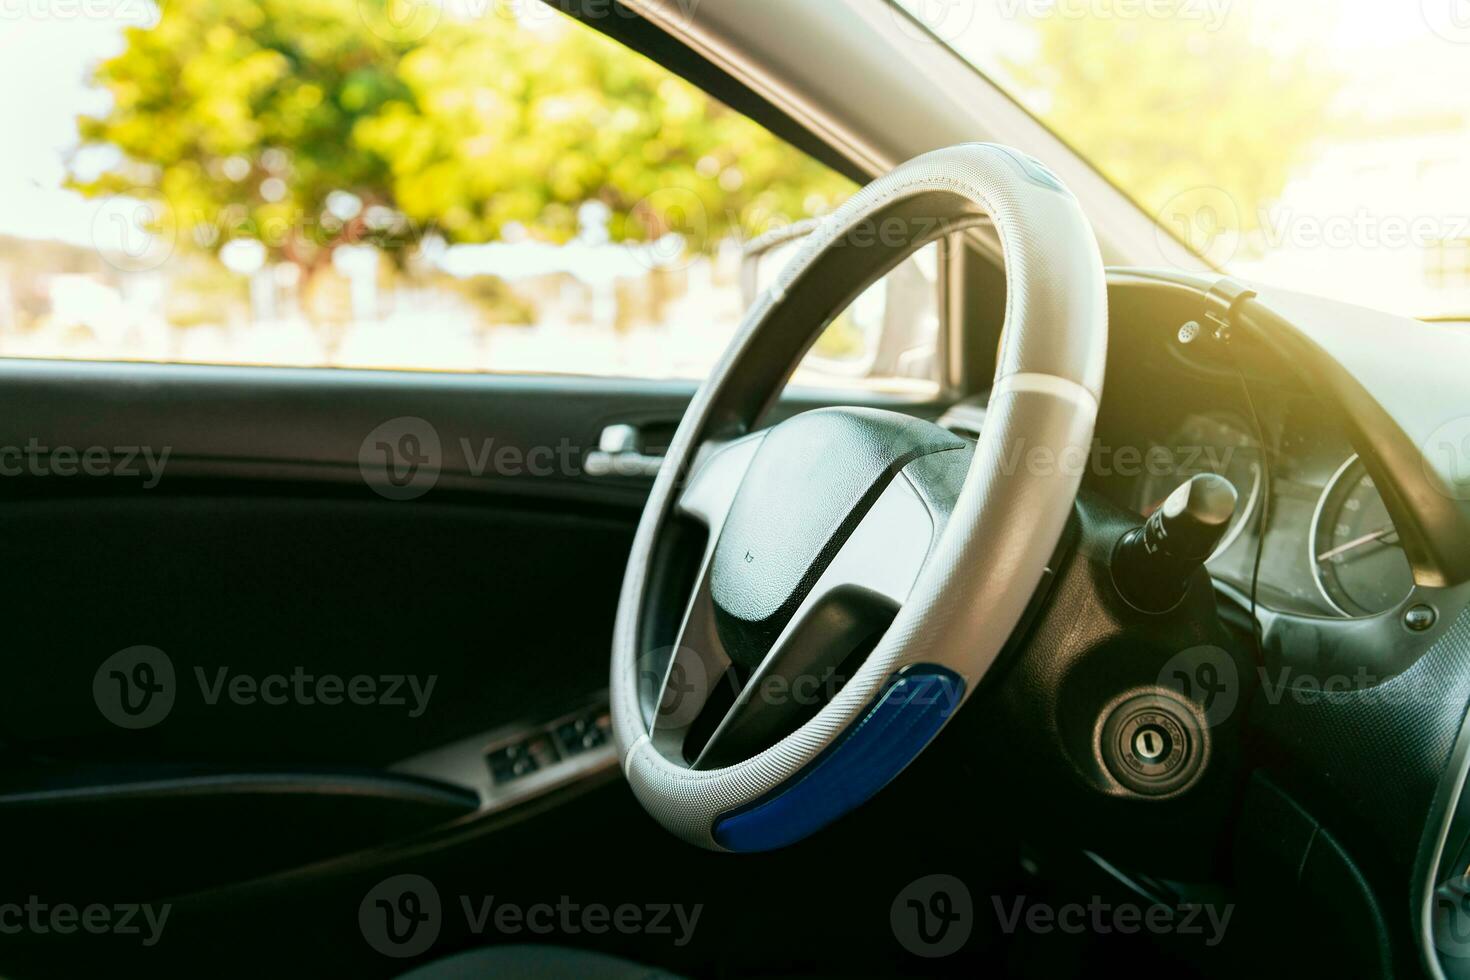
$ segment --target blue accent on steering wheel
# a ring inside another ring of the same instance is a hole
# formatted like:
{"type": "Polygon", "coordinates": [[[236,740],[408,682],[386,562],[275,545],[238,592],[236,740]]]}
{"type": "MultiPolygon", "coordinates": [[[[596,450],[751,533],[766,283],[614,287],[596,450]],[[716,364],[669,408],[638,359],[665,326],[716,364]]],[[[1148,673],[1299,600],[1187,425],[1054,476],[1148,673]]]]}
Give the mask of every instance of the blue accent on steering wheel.
{"type": "Polygon", "coordinates": [[[766,851],[784,847],[807,837],[871,798],[897,775],[927,746],[958,706],[966,686],[962,677],[940,665],[914,665],[893,678],[868,712],[817,759],[772,795],[746,808],[719,817],[714,824],[713,838],[721,847],[738,852],[766,851]]]}

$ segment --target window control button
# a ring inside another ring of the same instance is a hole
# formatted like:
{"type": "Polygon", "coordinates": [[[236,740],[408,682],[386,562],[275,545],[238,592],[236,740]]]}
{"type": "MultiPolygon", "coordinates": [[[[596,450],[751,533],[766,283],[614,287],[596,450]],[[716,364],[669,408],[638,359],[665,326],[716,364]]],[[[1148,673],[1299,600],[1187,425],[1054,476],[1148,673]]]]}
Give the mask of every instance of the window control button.
{"type": "Polygon", "coordinates": [[[528,757],[534,761],[537,766],[547,766],[555,763],[560,760],[560,755],[551,737],[544,734],[535,737],[524,743],[524,751],[528,757]]]}
{"type": "MultiPolygon", "coordinates": [[[[522,742],[502,747],[488,754],[487,759],[494,780],[498,783],[508,782],[537,771],[542,765],[527,743],[522,742]]],[[[556,761],[553,755],[548,761],[556,761]]]]}
{"type": "Polygon", "coordinates": [[[494,783],[505,784],[556,765],[580,754],[608,744],[612,738],[610,716],[606,708],[600,708],[531,733],[512,743],[501,746],[487,753],[485,759],[494,783]]]}
{"type": "Polygon", "coordinates": [[[605,711],[598,711],[564,722],[556,728],[556,738],[567,754],[575,754],[602,746],[607,742],[610,732],[610,722],[605,711]]]}
{"type": "Polygon", "coordinates": [[[582,731],[575,722],[569,722],[558,726],[556,733],[557,741],[570,753],[575,753],[581,749],[582,731]]]}

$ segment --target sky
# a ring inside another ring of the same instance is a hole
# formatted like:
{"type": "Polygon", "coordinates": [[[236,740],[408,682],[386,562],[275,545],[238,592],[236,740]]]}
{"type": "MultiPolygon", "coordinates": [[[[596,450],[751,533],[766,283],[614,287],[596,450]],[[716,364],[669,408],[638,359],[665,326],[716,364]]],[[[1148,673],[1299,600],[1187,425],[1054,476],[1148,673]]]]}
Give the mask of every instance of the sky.
{"type": "Polygon", "coordinates": [[[146,24],[153,10],[142,0],[116,0],[106,17],[35,16],[48,10],[41,0],[6,0],[0,12],[0,90],[8,94],[0,102],[0,131],[9,134],[0,162],[0,233],[35,238],[58,238],[76,244],[90,244],[92,219],[97,206],[61,188],[67,155],[76,145],[76,115],[104,110],[107,99],[86,83],[89,66],[121,49],[123,29],[131,24],[146,24]],[[24,17],[15,14],[35,4],[24,17]]]}

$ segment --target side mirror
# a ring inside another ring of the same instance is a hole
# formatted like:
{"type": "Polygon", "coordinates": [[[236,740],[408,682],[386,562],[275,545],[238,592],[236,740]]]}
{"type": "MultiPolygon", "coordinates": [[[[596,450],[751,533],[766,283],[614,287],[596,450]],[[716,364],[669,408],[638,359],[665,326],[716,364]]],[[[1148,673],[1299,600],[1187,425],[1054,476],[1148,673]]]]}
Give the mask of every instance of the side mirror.
{"type": "MultiPolygon", "coordinates": [[[[832,322],[802,363],[800,371],[818,383],[827,379],[844,382],[901,379],[935,382],[939,379],[938,350],[942,303],[941,261],[946,242],[935,242],[918,251],[869,288],[832,322]]],[[[743,306],[748,311],[800,248],[804,239],[818,226],[816,220],[794,224],[752,240],[743,252],[740,276],[743,306]]]]}

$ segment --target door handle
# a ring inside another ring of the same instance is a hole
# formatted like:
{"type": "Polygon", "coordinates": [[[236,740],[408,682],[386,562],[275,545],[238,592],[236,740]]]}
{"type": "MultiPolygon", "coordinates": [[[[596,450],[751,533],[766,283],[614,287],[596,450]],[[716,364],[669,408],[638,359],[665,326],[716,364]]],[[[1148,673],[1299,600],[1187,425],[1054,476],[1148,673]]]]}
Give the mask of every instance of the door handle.
{"type": "Polygon", "coordinates": [[[664,462],[664,456],[647,454],[643,450],[643,436],[638,427],[630,424],[616,424],[605,427],[600,435],[598,448],[588,454],[585,460],[585,472],[590,476],[600,478],[612,477],[650,479],[656,477],[664,462]]]}

